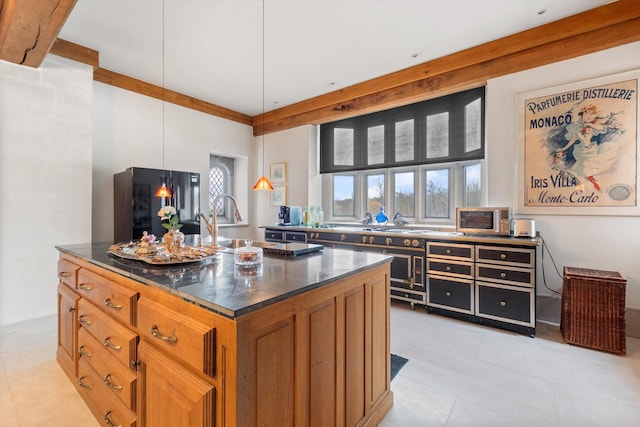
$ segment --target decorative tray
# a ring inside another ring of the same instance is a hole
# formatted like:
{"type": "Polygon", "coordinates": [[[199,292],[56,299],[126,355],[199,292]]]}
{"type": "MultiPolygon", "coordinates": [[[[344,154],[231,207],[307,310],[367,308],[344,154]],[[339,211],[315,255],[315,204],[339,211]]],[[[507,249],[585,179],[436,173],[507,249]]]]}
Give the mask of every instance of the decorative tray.
{"type": "Polygon", "coordinates": [[[204,246],[200,247],[185,246],[177,253],[171,253],[162,245],[152,245],[146,248],[147,253],[143,253],[141,246],[137,243],[126,243],[124,244],[117,244],[110,246],[108,252],[118,257],[128,259],[139,261],[154,265],[168,265],[198,262],[216,257],[217,251],[213,248],[204,246]]]}

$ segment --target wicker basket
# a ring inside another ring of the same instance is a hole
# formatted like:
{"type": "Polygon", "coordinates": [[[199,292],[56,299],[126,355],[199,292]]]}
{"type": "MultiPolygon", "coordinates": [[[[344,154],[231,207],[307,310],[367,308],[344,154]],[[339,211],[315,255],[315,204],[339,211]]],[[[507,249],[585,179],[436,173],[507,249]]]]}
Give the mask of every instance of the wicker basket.
{"type": "Polygon", "coordinates": [[[562,302],[561,328],[563,339],[567,343],[610,352],[626,356],[625,303],[626,279],[617,272],[570,267],[565,266],[563,271],[564,275],[562,302]]]}

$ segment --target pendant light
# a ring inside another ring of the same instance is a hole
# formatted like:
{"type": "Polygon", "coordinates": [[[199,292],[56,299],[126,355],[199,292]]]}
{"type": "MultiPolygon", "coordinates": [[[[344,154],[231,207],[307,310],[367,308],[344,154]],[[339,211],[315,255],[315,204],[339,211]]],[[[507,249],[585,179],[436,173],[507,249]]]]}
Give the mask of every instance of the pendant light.
{"type": "Polygon", "coordinates": [[[265,166],[265,141],[264,124],[265,102],[265,9],[264,0],[262,2],[262,75],[262,114],[261,118],[262,126],[262,153],[263,175],[261,176],[253,187],[253,190],[262,190],[271,191],[275,189],[269,180],[264,174],[265,166]]]}
{"type": "Polygon", "coordinates": [[[165,175],[165,78],[164,73],[165,57],[164,59],[165,44],[164,29],[165,23],[164,0],[163,0],[162,5],[162,101],[162,171],[162,186],[155,192],[155,197],[166,198],[172,197],[172,194],[166,184],[165,175]]]}

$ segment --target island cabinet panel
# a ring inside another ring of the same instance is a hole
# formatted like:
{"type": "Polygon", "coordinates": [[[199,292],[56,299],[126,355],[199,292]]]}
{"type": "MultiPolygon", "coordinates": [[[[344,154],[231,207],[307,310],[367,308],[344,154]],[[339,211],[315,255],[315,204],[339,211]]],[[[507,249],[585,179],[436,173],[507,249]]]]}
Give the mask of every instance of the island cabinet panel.
{"type": "Polygon", "coordinates": [[[98,308],[84,299],[80,299],[78,306],[78,321],[83,329],[93,336],[97,341],[107,349],[109,353],[125,367],[129,367],[133,365],[137,359],[136,351],[137,349],[138,336],[134,332],[120,324],[98,308]]]}
{"type": "Polygon", "coordinates": [[[170,359],[151,345],[142,341],[139,346],[141,382],[142,388],[140,395],[141,400],[139,404],[142,414],[143,426],[150,427],[213,427],[215,423],[215,387],[202,379],[186,368],[170,359]]]}
{"type": "Polygon", "coordinates": [[[149,299],[142,297],[139,302],[139,327],[141,335],[160,347],[164,351],[181,360],[194,369],[211,377],[215,376],[215,328],[192,317],[149,299]]]}
{"type": "Polygon", "coordinates": [[[388,264],[337,282],[330,287],[310,291],[286,302],[274,304],[238,320],[238,372],[246,373],[238,378],[238,426],[340,426],[377,425],[392,404],[390,388],[389,297],[390,269],[388,264]]]}
{"type": "Polygon", "coordinates": [[[114,395],[132,411],[136,411],[137,381],[137,375],[134,371],[117,362],[104,346],[95,340],[85,329],[81,328],[78,334],[78,353],[81,358],[86,360],[114,395]]]}
{"type": "Polygon", "coordinates": [[[80,297],[66,286],[61,283],[58,287],[58,310],[59,314],[58,323],[58,335],[57,360],[63,368],[68,376],[73,377],[77,376],[77,354],[76,350],[77,332],[77,303],[80,297]]]}
{"type": "Polygon", "coordinates": [[[116,283],[98,274],[83,268],[78,272],[78,293],[84,298],[88,299],[108,313],[126,324],[136,326],[136,318],[138,293],[116,283]]]}
{"type": "Polygon", "coordinates": [[[80,359],[78,366],[78,373],[79,377],[77,383],[80,394],[88,405],[98,420],[107,426],[138,427],[136,414],[127,408],[118,400],[112,398],[110,390],[100,377],[85,359],[80,359]]]}

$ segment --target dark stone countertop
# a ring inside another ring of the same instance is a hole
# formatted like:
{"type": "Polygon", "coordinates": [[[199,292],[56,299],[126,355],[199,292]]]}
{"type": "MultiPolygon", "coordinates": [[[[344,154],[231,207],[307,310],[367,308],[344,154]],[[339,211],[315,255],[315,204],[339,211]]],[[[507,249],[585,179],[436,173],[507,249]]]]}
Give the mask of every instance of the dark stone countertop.
{"type": "Polygon", "coordinates": [[[147,285],[159,288],[230,318],[235,318],[269,305],[334,282],[340,279],[366,270],[371,267],[390,262],[393,257],[381,254],[326,248],[320,252],[292,257],[265,254],[261,266],[257,269],[235,266],[233,253],[220,253],[215,258],[195,263],[167,265],[152,265],[139,261],[120,258],[107,252],[112,242],[96,243],[56,246],[59,251],[77,256],[95,265],[147,285]]]}

